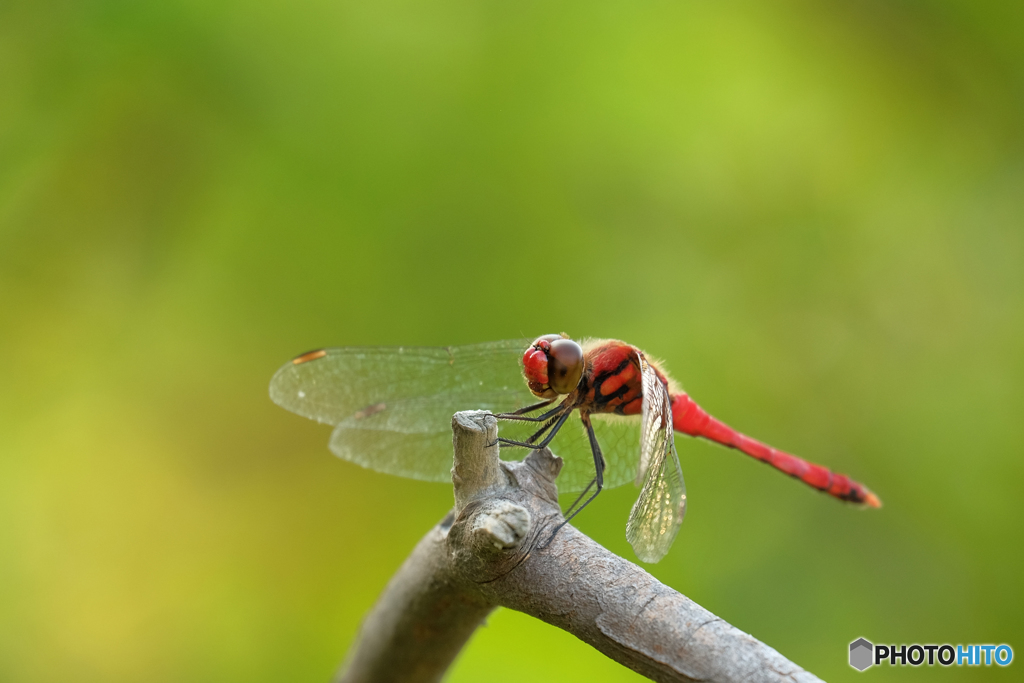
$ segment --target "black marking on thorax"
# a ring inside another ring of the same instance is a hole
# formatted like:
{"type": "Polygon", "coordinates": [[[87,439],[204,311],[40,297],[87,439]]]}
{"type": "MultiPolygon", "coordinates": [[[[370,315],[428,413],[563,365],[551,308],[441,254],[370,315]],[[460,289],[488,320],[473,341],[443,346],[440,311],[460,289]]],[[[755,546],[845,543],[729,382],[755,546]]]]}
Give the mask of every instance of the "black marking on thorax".
{"type": "Polygon", "coordinates": [[[626,407],[638,401],[642,400],[642,395],[639,395],[626,402],[622,403],[615,407],[614,412],[621,415],[625,415],[626,407]]]}
{"type": "Polygon", "coordinates": [[[619,388],[609,394],[603,394],[601,388],[604,382],[620,373],[626,369],[633,360],[627,357],[614,370],[603,372],[594,378],[593,388],[594,392],[594,401],[597,406],[603,406],[616,399],[624,396],[629,392],[631,388],[630,384],[624,382],[619,388]]]}

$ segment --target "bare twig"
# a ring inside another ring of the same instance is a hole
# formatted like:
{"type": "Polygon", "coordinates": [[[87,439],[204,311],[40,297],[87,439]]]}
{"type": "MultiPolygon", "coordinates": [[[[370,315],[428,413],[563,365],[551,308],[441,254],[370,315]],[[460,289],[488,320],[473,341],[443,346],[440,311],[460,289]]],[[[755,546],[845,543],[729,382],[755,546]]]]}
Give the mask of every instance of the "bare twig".
{"type": "Polygon", "coordinates": [[[496,420],[486,411],[457,413],[453,419],[455,509],[422,539],[387,587],[362,626],[361,634],[338,678],[339,683],[418,682],[439,680],[476,628],[494,607],[503,606],[529,614],[567,631],[634,671],[657,681],[738,681],[805,683],[819,680],[763,643],[733,627],[631,563],[611,553],[567,524],[551,539],[551,531],[562,519],[554,483],[563,463],[546,449],[532,452],[522,463],[500,462],[496,441],[496,420]]]}

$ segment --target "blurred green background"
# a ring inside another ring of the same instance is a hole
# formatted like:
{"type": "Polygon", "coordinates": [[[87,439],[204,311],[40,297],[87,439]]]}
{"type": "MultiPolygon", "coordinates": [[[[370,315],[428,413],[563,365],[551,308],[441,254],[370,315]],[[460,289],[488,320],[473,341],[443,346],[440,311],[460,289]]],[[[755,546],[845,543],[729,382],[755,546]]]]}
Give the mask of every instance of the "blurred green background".
{"type": "MultiPolygon", "coordinates": [[[[326,345],[466,343],[554,332],[623,338],[653,353],[709,411],[755,437],[848,473],[878,492],[887,506],[867,513],[844,506],[738,454],[688,440],[679,444],[690,497],[689,515],[671,553],[651,573],[825,679],[848,679],[847,645],[861,635],[877,643],[1008,643],[1024,655],[1021,499],[1024,389],[1024,3],[924,2],[538,3],[170,0],[166,2],[9,0],[0,4],[0,548],[0,679],[7,681],[325,681],[335,672],[365,613],[414,544],[450,508],[451,488],[378,475],[331,456],[327,429],[271,404],[266,387],[275,368],[299,352],[326,345]]],[[[519,614],[499,610],[452,668],[450,681],[637,680],[637,676],[560,631],[519,614]]],[[[623,528],[636,491],[629,486],[606,493],[577,520],[586,534],[631,559],[623,528]]],[[[950,680],[1014,677],[1013,668],[929,670],[950,680]]],[[[908,669],[872,669],[876,681],[908,674],[908,669]]]]}

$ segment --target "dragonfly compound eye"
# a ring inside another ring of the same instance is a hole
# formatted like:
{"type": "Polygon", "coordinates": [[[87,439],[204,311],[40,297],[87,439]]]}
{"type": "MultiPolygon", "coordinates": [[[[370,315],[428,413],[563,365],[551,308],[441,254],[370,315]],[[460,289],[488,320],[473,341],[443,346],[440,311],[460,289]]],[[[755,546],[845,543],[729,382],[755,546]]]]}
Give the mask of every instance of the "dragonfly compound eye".
{"type": "Polygon", "coordinates": [[[573,391],[579,383],[584,369],[584,358],[582,349],[579,344],[569,339],[560,338],[552,341],[548,353],[548,382],[551,388],[559,394],[567,394],[573,391]]]}
{"type": "Polygon", "coordinates": [[[535,344],[528,348],[522,358],[524,374],[531,392],[542,398],[553,398],[558,395],[548,386],[548,363],[546,351],[535,344]]]}

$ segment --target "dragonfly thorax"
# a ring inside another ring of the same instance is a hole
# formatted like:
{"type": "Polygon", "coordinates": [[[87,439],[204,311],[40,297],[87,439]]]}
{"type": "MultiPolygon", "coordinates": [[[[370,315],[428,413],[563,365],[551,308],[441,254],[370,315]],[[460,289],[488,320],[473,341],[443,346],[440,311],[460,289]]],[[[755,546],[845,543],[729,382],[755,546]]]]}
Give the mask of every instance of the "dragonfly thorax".
{"type": "Polygon", "coordinates": [[[543,335],[535,340],[523,355],[524,374],[531,392],[541,398],[555,398],[559,395],[568,394],[575,390],[581,379],[585,365],[583,350],[579,344],[563,335],[543,335]]]}

